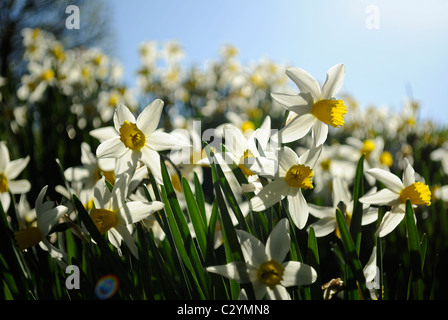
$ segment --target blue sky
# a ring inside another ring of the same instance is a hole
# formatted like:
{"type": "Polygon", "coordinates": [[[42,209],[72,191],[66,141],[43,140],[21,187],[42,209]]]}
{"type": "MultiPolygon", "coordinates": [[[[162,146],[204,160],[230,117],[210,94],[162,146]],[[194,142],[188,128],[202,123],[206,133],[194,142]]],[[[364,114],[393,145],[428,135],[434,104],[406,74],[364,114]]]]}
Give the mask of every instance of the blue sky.
{"type": "Polygon", "coordinates": [[[343,90],[356,98],[363,108],[370,105],[387,106],[399,110],[409,93],[422,104],[421,117],[433,119],[440,124],[448,124],[448,115],[445,96],[448,90],[448,0],[428,0],[424,1],[404,0],[387,1],[361,0],[322,0],[318,1],[280,0],[273,1],[259,0],[165,0],[161,1],[123,0],[110,0],[109,4],[112,10],[115,39],[115,55],[125,67],[125,81],[133,84],[135,71],[139,65],[137,47],[144,40],[155,40],[162,42],[169,40],[179,40],[186,52],[185,64],[201,64],[210,59],[216,59],[223,44],[232,44],[238,46],[240,59],[244,64],[265,57],[280,63],[287,63],[309,71],[320,83],[325,80],[326,72],[332,65],[343,62],[346,66],[346,78],[343,90]],[[371,5],[378,10],[379,29],[368,29],[365,21],[372,17],[373,11],[366,12],[371,5]]]}

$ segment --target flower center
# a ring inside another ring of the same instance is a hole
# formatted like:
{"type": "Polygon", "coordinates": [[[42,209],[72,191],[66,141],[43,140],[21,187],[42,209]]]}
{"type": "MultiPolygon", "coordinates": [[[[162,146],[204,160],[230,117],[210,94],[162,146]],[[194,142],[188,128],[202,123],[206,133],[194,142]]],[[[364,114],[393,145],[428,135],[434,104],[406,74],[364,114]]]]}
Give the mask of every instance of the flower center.
{"type": "Polygon", "coordinates": [[[118,218],[117,213],[114,212],[106,209],[92,209],[90,213],[90,216],[95,225],[98,229],[99,230],[101,235],[103,235],[110,229],[116,226],[118,222],[118,218]]]}
{"type": "Polygon", "coordinates": [[[283,280],[284,269],[281,264],[274,260],[269,260],[269,261],[262,263],[259,267],[257,271],[257,276],[260,281],[271,289],[275,289],[273,288],[283,280]]]}
{"type": "Polygon", "coordinates": [[[312,113],[316,118],[325,123],[334,127],[344,126],[344,116],[347,112],[347,108],[342,100],[320,100],[315,102],[312,109],[312,113]]]}
{"type": "Polygon", "coordinates": [[[3,193],[8,191],[8,180],[4,174],[2,173],[0,173],[0,192],[3,193]]]}
{"type": "Polygon", "coordinates": [[[14,233],[14,236],[18,245],[20,250],[22,251],[30,247],[38,244],[42,239],[42,235],[38,227],[29,227],[25,229],[14,233]]]}
{"type": "Polygon", "coordinates": [[[331,160],[330,158],[327,159],[322,161],[320,165],[321,165],[322,170],[327,171],[329,171],[330,170],[331,160]]]}
{"type": "Polygon", "coordinates": [[[314,174],[313,170],[309,167],[301,164],[297,165],[295,165],[290,168],[287,172],[285,178],[285,179],[289,186],[307,189],[313,188],[312,182],[311,178],[312,178],[314,174]]]}
{"type": "Polygon", "coordinates": [[[379,158],[380,163],[387,166],[387,167],[391,167],[393,164],[393,157],[389,152],[385,151],[380,155],[380,160],[379,158]]]}
{"type": "Polygon", "coordinates": [[[361,154],[365,154],[365,158],[369,158],[369,157],[371,153],[375,148],[375,144],[372,140],[368,139],[366,141],[365,139],[363,146],[361,150],[361,154]]]}
{"type": "Polygon", "coordinates": [[[45,81],[49,81],[53,79],[55,76],[55,74],[53,70],[51,69],[47,69],[49,70],[44,71],[41,76],[41,79],[45,81]]]}
{"type": "Polygon", "coordinates": [[[135,123],[131,123],[127,121],[124,121],[120,128],[120,139],[124,144],[127,147],[135,151],[139,150],[144,146],[146,142],[146,138],[143,132],[139,129],[135,123]]]}
{"type": "Polygon", "coordinates": [[[427,206],[431,205],[431,192],[428,186],[421,182],[416,182],[403,189],[400,193],[400,201],[405,204],[408,198],[412,204],[417,205],[424,205],[423,204],[427,206]]]}
{"type": "Polygon", "coordinates": [[[239,164],[239,167],[242,171],[245,176],[249,176],[254,175],[256,174],[250,170],[245,164],[248,158],[252,158],[254,157],[252,153],[247,149],[248,150],[245,150],[244,154],[241,160],[242,160],[242,163],[239,164]]]}
{"type": "Polygon", "coordinates": [[[247,130],[255,130],[255,124],[251,121],[244,121],[241,126],[241,129],[244,133],[247,130]]]}

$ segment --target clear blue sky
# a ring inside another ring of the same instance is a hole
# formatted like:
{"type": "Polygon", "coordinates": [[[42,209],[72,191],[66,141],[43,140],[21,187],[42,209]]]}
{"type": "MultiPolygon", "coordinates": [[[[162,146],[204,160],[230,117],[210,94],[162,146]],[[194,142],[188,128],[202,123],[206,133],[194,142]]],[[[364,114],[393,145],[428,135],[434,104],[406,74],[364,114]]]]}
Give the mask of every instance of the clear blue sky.
{"type": "Polygon", "coordinates": [[[346,78],[343,90],[356,98],[362,106],[373,105],[400,109],[406,96],[410,93],[422,104],[421,116],[448,125],[448,115],[445,95],[448,91],[448,0],[428,0],[424,1],[402,0],[389,1],[339,0],[302,1],[296,0],[154,0],[150,1],[136,0],[113,0],[107,2],[111,6],[116,48],[115,55],[125,67],[125,81],[133,84],[135,71],[139,65],[137,47],[144,40],[179,40],[186,52],[186,63],[202,64],[208,59],[216,59],[223,44],[229,43],[238,46],[241,61],[245,63],[266,57],[280,63],[288,63],[307,70],[321,82],[325,81],[326,71],[333,65],[341,62],[346,65],[346,78]],[[379,29],[369,29],[365,25],[372,13],[365,10],[372,5],[379,10],[379,29]]]}

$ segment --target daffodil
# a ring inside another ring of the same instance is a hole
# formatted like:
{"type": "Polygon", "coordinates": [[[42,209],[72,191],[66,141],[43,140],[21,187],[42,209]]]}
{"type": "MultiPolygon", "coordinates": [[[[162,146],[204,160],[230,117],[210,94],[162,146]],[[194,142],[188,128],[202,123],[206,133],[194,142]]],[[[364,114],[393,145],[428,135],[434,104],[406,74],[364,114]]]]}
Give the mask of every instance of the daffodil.
{"type": "Polygon", "coordinates": [[[145,164],[151,171],[157,181],[162,184],[162,182],[159,151],[175,148],[180,148],[186,146],[175,137],[160,130],[156,130],[160,119],[163,106],[163,100],[156,99],[142,111],[136,119],[129,109],[123,105],[117,106],[113,117],[115,132],[109,128],[105,130],[94,130],[93,135],[99,138],[109,138],[99,145],[96,152],[98,158],[117,158],[116,175],[125,172],[129,172],[131,176],[136,168],[139,160],[145,164]],[[112,131],[112,137],[109,135],[112,131]]]}
{"type": "Polygon", "coordinates": [[[300,91],[300,94],[294,95],[279,93],[271,93],[272,98],[286,108],[290,113],[286,125],[276,134],[270,138],[283,143],[288,143],[299,139],[303,137],[311,130],[316,146],[324,143],[328,134],[328,126],[336,127],[340,127],[344,125],[344,116],[347,112],[347,108],[343,100],[337,100],[333,97],[342,87],[345,75],[345,68],[343,64],[337,64],[328,71],[326,80],[321,89],[318,82],[306,71],[299,68],[293,68],[287,69],[286,73],[291,80],[296,84],[300,91]]]}
{"type": "MultiPolygon", "coordinates": [[[[322,150],[322,144],[318,147],[312,147],[299,157],[293,150],[288,147],[284,147],[278,151],[278,165],[277,172],[273,172],[267,177],[273,179],[258,194],[251,198],[250,203],[250,209],[254,211],[261,211],[266,209],[279,202],[286,197],[288,201],[288,209],[291,217],[295,225],[300,229],[304,227],[307,221],[309,213],[309,209],[305,198],[302,193],[302,189],[309,189],[313,188],[313,184],[312,179],[314,174],[313,168],[322,150]]],[[[262,173],[266,176],[266,168],[264,168],[262,173]]]]}
{"type": "Polygon", "coordinates": [[[128,186],[128,174],[118,176],[112,190],[109,189],[105,181],[105,177],[102,177],[97,183],[94,190],[94,207],[90,212],[90,216],[93,222],[99,231],[103,235],[107,233],[109,241],[120,251],[121,242],[124,241],[127,246],[135,257],[138,257],[138,250],[131,233],[128,228],[133,224],[147,218],[155,212],[162,209],[165,205],[161,202],[157,201],[150,202],[134,201],[125,202],[128,186]]]}
{"type": "Polygon", "coordinates": [[[242,230],[236,230],[237,234],[244,258],[244,262],[240,261],[236,261],[225,265],[211,266],[207,268],[208,272],[216,273],[228,278],[232,279],[239,283],[251,283],[253,287],[256,300],[262,300],[266,294],[268,298],[273,300],[278,299],[287,300],[291,298],[286,288],[292,286],[312,284],[317,278],[317,273],[312,267],[303,263],[295,261],[291,261],[283,262],[289,251],[291,241],[289,231],[289,221],[286,219],[281,219],[277,224],[267,239],[266,246],[258,239],[252,235],[242,230]]]}
{"type": "Polygon", "coordinates": [[[387,187],[371,195],[366,195],[360,198],[360,201],[365,204],[391,206],[391,210],[386,213],[377,231],[378,237],[383,237],[393,231],[403,219],[405,215],[405,205],[408,198],[413,206],[422,205],[431,206],[431,192],[429,186],[422,182],[416,180],[416,174],[411,164],[405,159],[406,164],[401,181],[396,175],[388,171],[376,168],[368,170],[367,173],[382,183],[387,187]]]}
{"type": "Polygon", "coordinates": [[[68,211],[68,208],[62,205],[55,206],[54,201],[44,201],[44,197],[49,186],[44,186],[41,190],[35,202],[35,210],[37,221],[36,226],[32,225],[22,230],[15,232],[15,238],[20,250],[25,250],[33,246],[38,245],[43,249],[49,252],[52,257],[60,261],[66,256],[66,253],[59,249],[53,246],[47,238],[48,234],[61,217],[68,211]]]}
{"type": "MultiPolygon", "coordinates": [[[[346,181],[338,176],[332,179],[333,195],[333,206],[329,207],[325,206],[318,206],[313,204],[309,204],[310,213],[320,220],[310,225],[314,228],[316,237],[323,237],[334,231],[335,231],[337,236],[340,237],[336,219],[336,209],[341,210],[344,215],[347,224],[349,225],[353,214],[354,207],[354,203],[346,181]]],[[[363,207],[362,225],[366,225],[374,222],[377,220],[378,210],[367,205],[363,207]]],[[[376,187],[369,192],[376,192],[376,187]]]]}
{"type": "Polygon", "coordinates": [[[31,185],[29,181],[25,179],[19,180],[15,180],[19,175],[23,171],[27,165],[29,161],[29,156],[11,161],[9,151],[4,141],[0,142],[0,201],[4,211],[6,212],[9,209],[11,201],[11,195],[27,193],[31,189],[31,185]]]}

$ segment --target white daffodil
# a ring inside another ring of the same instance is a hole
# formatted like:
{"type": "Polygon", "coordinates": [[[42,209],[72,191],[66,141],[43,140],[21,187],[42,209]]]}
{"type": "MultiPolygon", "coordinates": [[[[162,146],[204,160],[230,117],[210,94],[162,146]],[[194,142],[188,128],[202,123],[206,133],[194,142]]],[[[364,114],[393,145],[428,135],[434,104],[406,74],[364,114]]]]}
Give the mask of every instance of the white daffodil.
{"type": "Polygon", "coordinates": [[[32,225],[22,230],[15,232],[15,238],[20,250],[25,250],[37,244],[43,249],[49,252],[52,257],[60,261],[66,256],[66,253],[55,247],[50,243],[47,237],[52,228],[58,221],[68,210],[68,208],[62,205],[55,206],[54,201],[43,201],[46,192],[48,188],[48,186],[43,187],[38,196],[35,203],[35,211],[37,220],[36,224],[37,226],[32,225]]]}
{"type": "Polygon", "coordinates": [[[273,300],[278,299],[286,300],[291,299],[286,287],[301,285],[307,285],[313,283],[317,277],[317,273],[311,266],[295,261],[283,262],[290,249],[289,221],[286,218],[279,221],[267,240],[266,246],[254,236],[242,230],[236,230],[245,261],[232,262],[225,265],[211,266],[207,268],[208,272],[216,273],[228,278],[232,279],[239,283],[247,283],[251,282],[254,290],[255,298],[260,301],[267,294],[268,298],[273,300]]]}
{"type": "Polygon", "coordinates": [[[431,152],[430,156],[431,160],[436,161],[440,161],[441,163],[442,169],[445,174],[448,174],[448,143],[444,143],[440,148],[438,148],[431,152]]]}
{"type": "Polygon", "coordinates": [[[81,161],[82,165],[68,168],[64,171],[64,176],[69,182],[78,183],[85,189],[93,189],[97,181],[104,175],[110,183],[114,183],[115,179],[115,175],[114,171],[116,162],[115,158],[110,158],[98,159],[91,150],[89,145],[85,142],[81,142],[81,161]]]}
{"type": "Polygon", "coordinates": [[[368,170],[367,173],[385,185],[385,188],[373,194],[364,196],[360,198],[361,202],[366,204],[391,206],[391,210],[386,213],[377,231],[378,237],[383,237],[393,231],[398,224],[402,221],[405,215],[405,205],[408,198],[413,206],[422,205],[430,206],[431,202],[431,192],[429,186],[422,182],[416,182],[416,175],[414,170],[410,163],[406,160],[406,164],[401,181],[397,176],[388,171],[376,168],[368,170]]]}
{"type": "Polygon", "coordinates": [[[299,88],[300,94],[294,95],[279,93],[271,93],[272,98],[286,108],[290,113],[287,123],[277,134],[270,138],[283,143],[291,142],[304,137],[312,128],[312,135],[317,146],[325,142],[328,134],[328,125],[335,127],[339,127],[344,125],[344,116],[347,111],[347,108],[342,100],[337,100],[333,97],[342,87],[345,75],[345,68],[343,64],[337,64],[328,71],[326,80],[321,89],[318,82],[307,72],[298,68],[291,68],[286,70],[286,74],[299,88]]]}
{"type": "Polygon", "coordinates": [[[29,156],[11,161],[9,151],[4,141],[0,142],[0,201],[4,211],[8,211],[11,203],[11,194],[20,194],[27,193],[31,189],[31,185],[29,181],[24,179],[20,180],[14,180],[24,169],[27,165],[29,161],[29,156]]]}
{"type": "Polygon", "coordinates": [[[109,241],[120,251],[121,243],[123,239],[133,255],[138,258],[138,252],[137,247],[131,234],[128,227],[137,222],[147,218],[156,211],[161,210],[164,206],[163,202],[155,201],[151,202],[133,201],[126,202],[125,199],[127,194],[128,184],[128,175],[125,174],[118,177],[111,192],[106,184],[104,176],[98,181],[94,189],[94,201],[95,207],[90,212],[90,217],[102,235],[107,232],[109,241]]]}
{"type": "MultiPolygon", "coordinates": [[[[367,139],[363,140],[353,137],[348,137],[346,140],[348,145],[344,145],[344,151],[347,156],[347,158],[355,163],[357,163],[361,155],[364,155],[364,172],[372,168],[379,168],[384,170],[389,171],[393,163],[393,157],[388,151],[384,150],[384,139],[380,136],[373,139],[367,139]]],[[[371,185],[375,184],[375,179],[367,174],[366,178],[367,182],[371,185]]]]}
{"type": "Polygon", "coordinates": [[[158,183],[162,183],[159,151],[175,148],[181,148],[185,145],[175,137],[160,130],[156,130],[160,119],[163,106],[163,100],[156,99],[141,112],[136,120],[134,116],[126,106],[122,105],[117,106],[113,119],[115,131],[110,128],[101,128],[104,130],[94,130],[91,134],[103,141],[98,147],[96,153],[98,158],[117,158],[116,175],[127,171],[131,174],[136,168],[139,160],[145,164],[151,171],[158,183]],[[113,136],[110,136],[111,131],[113,136]]]}
{"type": "Polygon", "coordinates": [[[314,174],[313,168],[322,150],[322,144],[318,147],[313,147],[299,157],[293,150],[288,147],[284,147],[278,151],[278,170],[267,178],[274,179],[262,189],[258,194],[251,198],[250,203],[250,209],[254,211],[262,211],[281,201],[281,200],[287,196],[289,212],[294,223],[300,230],[304,227],[307,221],[309,213],[309,208],[301,190],[313,188],[312,178],[314,174]]]}
{"type": "MultiPolygon", "coordinates": [[[[271,134],[271,124],[270,117],[266,117],[262,125],[254,131],[252,130],[243,131],[237,127],[231,124],[227,124],[222,127],[222,133],[225,139],[225,143],[226,151],[222,153],[220,152],[215,152],[214,156],[214,160],[221,165],[223,172],[231,172],[234,166],[238,166],[247,177],[257,174],[248,168],[248,166],[260,172],[267,167],[272,167],[275,163],[269,158],[261,154],[266,153],[271,156],[273,147],[269,145],[269,138],[271,134]]],[[[203,159],[200,163],[208,163],[208,159],[203,159]]]]}
{"type": "MultiPolygon", "coordinates": [[[[339,177],[335,177],[332,181],[333,191],[333,207],[318,206],[313,204],[308,204],[311,214],[320,220],[310,225],[314,228],[316,237],[323,237],[334,231],[339,238],[340,236],[339,230],[336,219],[336,209],[342,209],[347,224],[350,224],[354,208],[353,207],[354,203],[346,181],[339,177]]],[[[378,210],[367,205],[363,207],[362,225],[366,225],[374,222],[377,220],[378,210]]],[[[376,192],[376,187],[369,192],[376,192]]]]}
{"type": "Polygon", "coordinates": [[[363,270],[364,275],[366,280],[366,286],[369,291],[371,300],[377,300],[380,294],[379,290],[380,288],[379,277],[380,279],[379,270],[377,266],[377,248],[378,247],[374,246],[370,257],[363,270]]]}

